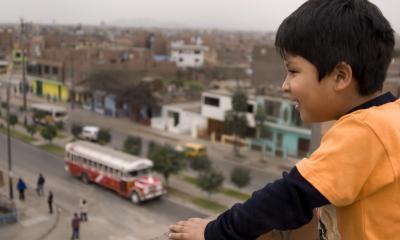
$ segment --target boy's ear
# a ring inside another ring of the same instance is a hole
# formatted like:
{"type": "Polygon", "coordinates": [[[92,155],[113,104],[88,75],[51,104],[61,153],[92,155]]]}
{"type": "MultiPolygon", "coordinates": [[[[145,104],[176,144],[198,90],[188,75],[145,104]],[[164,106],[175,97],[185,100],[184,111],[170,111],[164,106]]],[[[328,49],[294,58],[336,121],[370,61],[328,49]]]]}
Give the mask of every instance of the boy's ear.
{"type": "Polygon", "coordinates": [[[353,79],[352,70],[351,66],[345,62],[339,62],[335,67],[334,71],[334,75],[335,81],[334,88],[336,91],[340,91],[346,89],[351,84],[353,79]]]}

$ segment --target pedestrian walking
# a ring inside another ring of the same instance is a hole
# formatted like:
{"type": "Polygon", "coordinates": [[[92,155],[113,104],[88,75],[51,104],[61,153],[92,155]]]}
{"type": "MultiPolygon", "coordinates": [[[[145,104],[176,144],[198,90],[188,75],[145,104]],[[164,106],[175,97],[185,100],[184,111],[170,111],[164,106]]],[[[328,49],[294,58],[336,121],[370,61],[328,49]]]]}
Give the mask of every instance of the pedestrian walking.
{"type": "Polygon", "coordinates": [[[53,195],[52,191],[49,191],[49,194],[47,200],[49,209],[49,213],[52,214],[53,214],[53,195]]]}
{"type": "Polygon", "coordinates": [[[26,183],[22,180],[24,179],[20,178],[19,179],[17,183],[17,187],[19,194],[19,199],[21,200],[25,200],[25,195],[24,193],[27,188],[26,183]]]}
{"type": "Polygon", "coordinates": [[[74,213],[74,216],[71,222],[72,231],[72,235],[71,240],[74,240],[79,239],[80,222],[80,218],[78,217],[78,213],[74,213]]]}
{"type": "Polygon", "coordinates": [[[43,195],[45,180],[45,179],[41,173],[40,173],[37,180],[37,186],[36,191],[39,196],[43,195]]]}
{"type": "Polygon", "coordinates": [[[79,207],[80,211],[80,218],[82,222],[87,222],[88,220],[88,216],[87,201],[84,199],[80,199],[79,207]]]}

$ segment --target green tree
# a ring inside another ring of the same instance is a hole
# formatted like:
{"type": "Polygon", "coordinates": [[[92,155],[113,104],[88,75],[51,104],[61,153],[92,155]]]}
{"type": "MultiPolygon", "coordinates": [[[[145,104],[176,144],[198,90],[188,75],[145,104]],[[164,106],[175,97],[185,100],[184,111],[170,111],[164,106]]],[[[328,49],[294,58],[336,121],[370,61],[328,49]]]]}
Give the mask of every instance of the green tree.
{"type": "Polygon", "coordinates": [[[108,144],[111,140],[111,135],[109,130],[107,129],[100,129],[98,135],[98,140],[99,144],[104,145],[108,144]]]}
{"type": "Polygon", "coordinates": [[[201,156],[202,157],[198,156],[200,157],[195,157],[190,159],[190,166],[193,170],[198,171],[205,171],[211,168],[211,164],[210,160],[207,157],[201,156]]]}
{"type": "Polygon", "coordinates": [[[151,159],[151,157],[153,153],[153,151],[154,151],[159,147],[161,147],[161,145],[153,141],[149,141],[148,146],[147,158],[151,159]]]}
{"type": "Polygon", "coordinates": [[[245,137],[247,130],[247,120],[246,116],[247,110],[247,96],[245,92],[241,90],[237,90],[232,97],[232,110],[230,110],[225,113],[224,128],[225,133],[230,134],[234,136],[234,140],[233,149],[235,155],[238,156],[240,155],[240,147],[238,137],[245,137]]]}
{"type": "Polygon", "coordinates": [[[137,155],[137,156],[141,154],[142,146],[142,141],[140,137],[136,137],[128,136],[124,142],[123,147],[123,151],[133,155],[137,155]]]}
{"type": "MultiPolygon", "coordinates": [[[[265,129],[266,114],[265,109],[263,104],[259,103],[258,102],[255,115],[256,131],[256,139],[260,141],[261,144],[262,144],[261,138],[262,136],[262,134],[265,129]]],[[[260,153],[260,161],[264,161],[264,149],[263,145],[261,145],[261,146],[260,153]]]]}
{"type": "Polygon", "coordinates": [[[50,125],[46,125],[41,129],[40,133],[42,137],[50,142],[57,136],[57,128],[54,126],[50,125]]]}
{"type": "Polygon", "coordinates": [[[224,180],[224,178],[223,174],[212,169],[207,170],[209,171],[201,172],[199,175],[197,181],[198,186],[203,190],[207,192],[209,196],[213,193],[218,191],[222,185],[224,180]]]}
{"type": "Polygon", "coordinates": [[[266,114],[265,109],[263,105],[264,104],[258,103],[257,106],[255,115],[256,129],[256,137],[258,140],[261,136],[262,131],[264,127],[264,124],[266,120],[266,114]]]}
{"type": "Polygon", "coordinates": [[[149,151],[149,157],[154,163],[154,170],[162,174],[168,187],[168,179],[171,174],[176,174],[180,171],[185,167],[185,160],[184,156],[181,152],[175,151],[172,147],[168,146],[162,146],[155,144],[149,151]]]}
{"type": "Polygon", "coordinates": [[[74,137],[74,139],[77,139],[79,135],[82,131],[82,126],[78,124],[74,123],[73,123],[71,127],[71,133],[74,137]]]}
{"type": "Polygon", "coordinates": [[[13,114],[10,114],[8,120],[10,125],[14,128],[14,126],[18,123],[18,119],[17,115],[13,114]]]}
{"type": "Polygon", "coordinates": [[[241,188],[247,186],[250,182],[251,178],[250,177],[250,170],[246,168],[242,167],[235,167],[231,172],[230,178],[231,182],[235,184],[238,188],[241,188]]]}
{"type": "Polygon", "coordinates": [[[30,125],[26,125],[25,127],[28,133],[33,137],[37,131],[37,126],[34,124],[28,124],[30,125]]]}

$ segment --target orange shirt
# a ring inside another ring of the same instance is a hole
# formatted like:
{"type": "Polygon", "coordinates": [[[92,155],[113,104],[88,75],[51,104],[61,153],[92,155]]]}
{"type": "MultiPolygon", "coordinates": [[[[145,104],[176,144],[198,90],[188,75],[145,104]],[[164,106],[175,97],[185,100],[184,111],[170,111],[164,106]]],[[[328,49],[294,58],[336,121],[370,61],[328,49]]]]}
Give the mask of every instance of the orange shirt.
{"type": "Polygon", "coordinates": [[[399,180],[400,170],[400,100],[379,106],[356,111],[342,117],[334,125],[324,136],[319,147],[310,157],[299,162],[297,168],[302,176],[309,182],[336,207],[337,225],[340,235],[339,239],[348,240],[400,240],[400,184],[399,180]]]}

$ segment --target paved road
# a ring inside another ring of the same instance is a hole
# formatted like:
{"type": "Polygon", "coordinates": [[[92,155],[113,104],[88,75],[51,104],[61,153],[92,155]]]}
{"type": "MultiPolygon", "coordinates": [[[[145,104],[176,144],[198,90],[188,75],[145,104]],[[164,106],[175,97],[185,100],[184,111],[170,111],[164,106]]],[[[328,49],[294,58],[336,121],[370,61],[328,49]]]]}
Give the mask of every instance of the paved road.
{"type": "MultiPolygon", "coordinates": [[[[112,118],[99,115],[91,112],[87,112],[79,109],[77,109],[69,114],[69,121],[83,125],[88,125],[92,124],[102,127],[108,128],[111,130],[112,138],[111,146],[121,149],[124,141],[128,135],[137,136],[142,138],[144,147],[146,148],[148,141],[153,141],[161,143],[167,143],[173,145],[173,146],[179,143],[183,145],[184,141],[178,137],[180,136],[172,137],[167,137],[155,134],[151,131],[147,131],[145,126],[137,127],[133,125],[135,124],[124,126],[112,123],[117,121],[112,118]]],[[[232,151],[231,146],[224,146],[224,148],[218,147],[214,147],[211,142],[207,144],[207,153],[215,169],[222,171],[226,179],[225,184],[230,184],[229,179],[232,169],[238,166],[244,166],[241,162],[232,160],[232,151]]],[[[256,168],[251,168],[251,183],[242,189],[246,191],[252,192],[263,187],[268,183],[281,177],[281,170],[277,170],[276,168],[260,170],[256,168]]],[[[146,149],[142,152],[146,153],[146,149]]]]}
{"type": "MultiPolygon", "coordinates": [[[[161,143],[167,143],[173,145],[180,143],[184,143],[187,139],[187,137],[176,135],[154,134],[154,131],[143,126],[131,122],[104,116],[88,111],[83,110],[77,107],[73,111],[68,107],[70,112],[67,127],[68,130],[72,122],[84,125],[95,125],[110,129],[112,136],[111,146],[121,149],[124,141],[128,135],[137,136],[142,138],[144,147],[143,156],[147,151],[147,145],[148,141],[153,141],[161,143]]],[[[250,165],[239,161],[232,161],[232,151],[231,146],[224,146],[222,149],[220,145],[216,148],[212,142],[202,141],[206,144],[208,154],[214,166],[217,170],[222,171],[226,179],[225,184],[230,185],[229,178],[232,169],[238,166],[248,166],[250,165]]],[[[273,181],[281,177],[282,170],[275,167],[267,168],[259,168],[253,166],[251,169],[251,183],[242,189],[243,191],[252,192],[263,187],[268,183],[273,181]]],[[[254,154],[248,157],[250,161],[254,162],[260,157],[254,154]]],[[[12,110],[16,112],[19,109],[14,106],[12,110]]],[[[190,141],[197,141],[193,139],[190,141]]]]}
{"type": "MultiPolygon", "coordinates": [[[[62,158],[20,141],[12,139],[12,145],[13,168],[15,171],[16,175],[22,175],[31,187],[35,184],[38,173],[43,173],[46,178],[46,186],[47,190],[51,188],[54,193],[56,201],[64,208],[71,212],[76,211],[79,199],[82,197],[86,198],[90,204],[90,211],[92,216],[99,221],[107,222],[110,226],[110,230],[128,235],[134,236],[139,239],[143,239],[148,238],[149,234],[161,234],[167,230],[168,225],[176,221],[190,217],[206,217],[202,214],[170,201],[166,197],[156,201],[151,201],[138,206],[133,205],[127,200],[117,195],[111,191],[93,184],[85,185],[64,171],[62,158]]],[[[6,148],[6,136],[0,133],[0,163],[3,167],[6,166],[7,153],[6,148]]]]}

